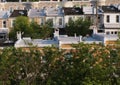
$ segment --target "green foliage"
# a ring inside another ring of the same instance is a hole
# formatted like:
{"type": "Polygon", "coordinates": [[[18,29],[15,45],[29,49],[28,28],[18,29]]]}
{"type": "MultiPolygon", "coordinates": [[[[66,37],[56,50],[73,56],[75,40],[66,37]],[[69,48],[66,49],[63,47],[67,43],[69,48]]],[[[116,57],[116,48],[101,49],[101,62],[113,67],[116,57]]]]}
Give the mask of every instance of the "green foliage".
{"type": "Polygon", "coordinates": [[[66,26],[66,31],[69,36],[74,36],[75,32],[78,36],[79,35],[85,36],[87,34],[91,34],[91,29],[90,31],[89,27],[91,24],[91,22],[86,19],[84,20],[80,18],[78,18],[78,19],[74,21],[72,20],[70,20],[66,26]]]}
{"type": "Polygon", "coordinates": [[[42,49],[42,51],[35,47],[31,48],[27,50],[21,49],[19,48],[17,49],[13,47],[7,48],[0,50],[0,83],[15,85],[64,85],[119,85],[120,83],[120,77],[119,79],[120,73],[120,47],[115,47],[109,46],[105,47],[100,45],[91,45],[80,43],[80,44],[73,46],[77,49],[67,50],[59,50],[58,48],[52,47],[47,47],[42,49]]]}

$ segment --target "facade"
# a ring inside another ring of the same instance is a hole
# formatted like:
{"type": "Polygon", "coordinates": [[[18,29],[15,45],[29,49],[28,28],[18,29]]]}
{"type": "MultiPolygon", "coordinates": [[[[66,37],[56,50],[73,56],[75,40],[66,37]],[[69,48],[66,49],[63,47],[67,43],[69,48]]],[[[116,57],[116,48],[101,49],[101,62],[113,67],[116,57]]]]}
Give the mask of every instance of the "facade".
{"type": "Polygon", "coordinates": [[[63,7],[68,6],[82,6],[80,5],[88,6],[89,5],[90,6],[91,5],[90,0],[82,0],[78,1],[78,0],[71,1],[67,1],[63,0],[65,1],[53,0],[45,0],[47,1],[44,0],[43,1],[33,2],[20,2],[22,1],[16,2],[0,2],[0,10],[10,10],[8,11],[17,10],[21,10],[19,9],[24,10],[22,9],[28,10],[32,8],[33,9],[38,9],[46,7],[55,7],[59,6],[63,7]]]}
{"type": "Polygon", "coordinates": [[[31,9],[28,11],[28,15],[27,15],[30,21],[31,22],[35,22],[39,25],[43,25],[45,22],[46,14],[44,9],[31,9]]]}
{"type": "Polygon", "coordinates": [[[118,34],[118,33],[120,30],[120,12],[119,5],[112,5],[108,6],[103,6],[100,8],[102,12],[102,17],[101,15],[100,20],[99,27],[102,27],[97,29],[94,27],[94,29],[93,36],[98,39],[104,41],[105,44],[108,44],[112,42],[113,43],[114,41],[114,43],[119,39],[118,34]]]}
{"type": "Polygon", "coordinates": [[[8,21],[9,13],[8,11],[0,11],[0,42],[6,40],[8,36],[7,35],[9,31],[8,24],[9,26],[9,19],[8,21]]]}
{"type": "MultiPolygon", "coordinates": [[[[24,7],[22,11],[21,9],[15,10],[9,10],[9,12],[5,11],[1,11],[0,18],[0,28],[7,28],[9,33],[11,26],[12,28],[14,24],[14,20],[19,16],[25,16],[29,18],[30,22],[36,22],[40,25],[46,24],[44,23],[48,21],[52,22],[53,27],[56,28],[64,28],[67,23],[71,20],[73,20],[73,21],[79,18],[83,18],[83,19],[87,18],[92,21],[94,21],[93,25],[97,25],[97,27],[94,26],[92,27],[93,31],[93,38],[94,38],[99,41],[102,41],[104,43],[111,41],[116,41],[118,38],[118,36],[117,36],[120,29],[120,5],[116,5],[104,6],[98,7],[97,11],[96,8],[94,6],[90,6],[72,7],[59,7],[61,6],[53,7],[46,7],[38,8],[40,9],[30,7],[30,4],[28,4],[25,9],[24,7]],[[95,14],[97,13],[98,15],[95,14]]],[[[66,40],[70,38],[72,40],[70,37],[65,37],[64,35],[64,38],[66,38],[66,40]]],[[[58,39],[62,39],[63,40],[63,35],[62,37],[58,39]]],[[[79,38],[79,36],[77,39],[78,42],[79,38]]],[[[64,41],[62,41],[60,42],[64,43],[64,41]]]]}
{"type": "Polygon", "coordinates": [[[45,9],[46,13],[46,22],[51,22],[51,23],[53,26],[53,28],[63,28],[64,26],[64,13],[62,8],[60,7],[55,8],[51,7],[52,8],[47,8],[45,9]]]}
{"type": "Polygon", "coordinates": [[[19,2],[8,2],[0,0],[0,10],[10,10],[8,11],[17,10],[21,10],[19,9],[23,10],[23,9],[27,10],[32,8],[33,9],[37,9],[45,7],[58,7],[56,6],[66,7],[81,6],[91,6],[94,1],[98,1],[98,5],[100,6],[105,5],[117,4],[120,3],[120,0],[41,0],[37,2],[29,2],[29,0],[25,2],[22,2],[22,0],[19,0],[19,2]]]}

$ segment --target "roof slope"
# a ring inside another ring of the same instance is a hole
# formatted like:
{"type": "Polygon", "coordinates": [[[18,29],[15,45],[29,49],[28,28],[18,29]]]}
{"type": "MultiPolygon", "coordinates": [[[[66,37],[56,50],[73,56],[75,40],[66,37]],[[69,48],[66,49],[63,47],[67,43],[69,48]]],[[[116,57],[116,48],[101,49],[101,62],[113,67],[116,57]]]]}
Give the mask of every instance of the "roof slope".
{"type": "Polygon", "coordinates": [[[44,9],[38,9],[40,10],[36,9],[30,9],[28,13],[28,16],[31,17],[36,17],[45,16],[46,15],[44,11],[44,9]]]}
{"type": "Polygon", "coordinates": [[[0,11],[0,18],[5,18],[3,19],[8,18],[9,15],[8,15],[7,11],[0,11]]]}
{"type": "Polygon", "coordinates": [[[76,8],[74,7],[64,7],[63,10],[64,10],[64,14],[67,15],[83,15],[83,10],[81,8],[77,7],[76,8]]]}
{"type": "Polygon", "coordinates": [[[27,10],[15,10],[11,13],[10,17],[14,17],[23,16],[27,16],[27,10]]]}
{"type": "Polygon", "coordinates": [[[102,6],[102,9],[104,13],[120,13],[120,11],[117,7],[113,6],[102,6]]]}

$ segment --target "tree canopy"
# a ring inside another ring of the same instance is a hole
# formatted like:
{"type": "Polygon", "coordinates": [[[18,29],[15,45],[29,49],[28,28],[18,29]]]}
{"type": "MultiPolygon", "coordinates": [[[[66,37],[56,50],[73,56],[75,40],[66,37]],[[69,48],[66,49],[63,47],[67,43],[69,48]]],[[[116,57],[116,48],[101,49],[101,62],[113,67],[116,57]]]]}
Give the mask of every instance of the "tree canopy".
{"type": "Polygon", "coordinates": [[[75,32],[78,36],[79,35],[85,36],[87,34],[91,34],[91,29],[90,31],[89,27],[91,24],[91,22],[86,19],[84,20],[80,18],[78,18],[78,19],[74,21],[72,20],[70,20],[66,26],[66,33],[70,36],[74,36],[75,32]]]}
{"type": "Polygon", "coordinates": [[[120,47],[116,47],[110,46],[105,47],[100,45],[91,45],[80,43],[80,44],[73,46],[77,49],[65,50],[60,50],[57,48],[53,47],[49,47],[43,48],[42,52],[37,48],[35,47],[28,50],[20,49],[22,48],[17,49],[12,47],[6,48],[0,51],[0,83],[1,85],[5,84],[14,85],[119,85],[120,83],[120,56],[120,47]]]}

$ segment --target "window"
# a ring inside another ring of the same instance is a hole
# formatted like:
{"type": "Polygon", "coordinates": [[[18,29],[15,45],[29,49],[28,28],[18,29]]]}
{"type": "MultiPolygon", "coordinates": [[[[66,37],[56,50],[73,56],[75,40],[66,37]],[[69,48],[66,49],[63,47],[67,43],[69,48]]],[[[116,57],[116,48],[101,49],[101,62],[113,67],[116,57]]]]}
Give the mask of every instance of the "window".
{"type": "Polygon", "coordinates": [[[15,24],[15,20],[12,20],[11,25],[12,28],[15,24]]]}
{"type": "Polygon", "coordinates": [[[115,31],[115,34],[117,34],[117,31],[115,31]]]}
{"type": "Polygon", "coordinates": [[[9,10],[11,14],[13,11],[13,7],[10,7],[9,10]]]}
{"type": "Polygon", "coordinates": [[[116,18],[116,22],[119,22],[119,15],[117,15],[116,18]]]}
{"type": "Polygon", "coordinates": [[[6,21],[3,21],[3,27],[6,28],[6,21]]]}
{"type": "Polygon", "coordinates": [[[69,17],[69,21],[72,21],[72,17],[69,17]]]}
{"type": "Polygon", "coordinates": [[[110,21],[110,16],[108,15],[107,14],[106,21],[107,22],[109,23],[110,21]]]}
{"type": "Polygon", "coordinates": [[[107,35],[111,34],[109,33],[111,32],[106,32],[107,35]]]}
{"type": "Polygon", "coordinates": [[[4,33],[0,33],[0,40],[5,40],[6,36],[6,34],[4,33]]]}
{"type": "Polygon", "coordinates": [[[62,18],[59,18],[59,25],[62,25],[62,18]]]}
{"type": "Polygon", "coordinates": [[[112,34],[114,34],[113,30],[111,33],[112,34]]]}
{"type": "Polygon", "coordinates": [[[41,18],[41,23],[39,24],[43,25],[44,23],[44,18],[41,18]]]}

